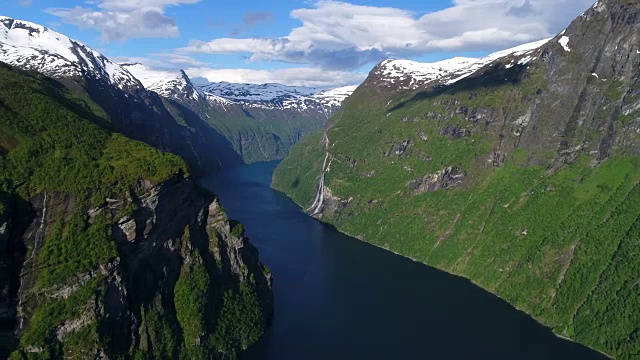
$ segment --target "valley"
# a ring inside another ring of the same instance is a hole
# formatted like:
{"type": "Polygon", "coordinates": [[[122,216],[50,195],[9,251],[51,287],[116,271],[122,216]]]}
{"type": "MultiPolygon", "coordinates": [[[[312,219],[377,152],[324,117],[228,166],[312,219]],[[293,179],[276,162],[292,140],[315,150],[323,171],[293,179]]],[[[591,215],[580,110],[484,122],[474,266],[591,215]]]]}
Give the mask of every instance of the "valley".
{"type": "Polygon", "coordinates": [[[285,195],[269,187],[277,161],[241,166],[202,178],[199,183],[218,194],[228,213],[245,224],[247,233],[274,274],[274,322],[257,345],[246,353],[246,359],[402,358],[407,359],[442,358],[447,359],[607,359],[604,355],[578,344],[558,338],[548,329],[500,299],[463,278],[451,275],[345,235],[336,229],[309,216],[285,195]]]}
{"type": "MultiPolygon", "coordinates": [[[[598,0],[565,27],[579,5],[530,2],[452,3],[434,12],[331,1],[306,2],[303,9],[289,9],[288,19],[302,23],[286,36],[272,38],[267,28],[250,36],[263,22],[287,23],[269,12],[239,14],[227,7],[220,14],[241,19],[238,27],[209,19],[204,32],[201,13],[182,35],[173,18],[183,8],[208,6],[201,1],[131,2],[100,0],[71,8],[42,9],[47,26],[6,15],[0,18],[0,359],[323,359],[327,358],[630,359],[640,358],[640,251],[640,3],[636,0],[598,0]],[[107,28],[134,16],[142,16],[118,36],[107,28]],[[484,11],[494,9],[481,23],[464,15],[467,10],[484,11]],[[143,40],[126,37],[156,24],[160,29],[142,33],[143,40]],[[195,38],[210,32],[219,35],[209,42],[195,38]],[[91,20],[116,15],[117,22],[91,20]],[[92,46],[63,34],[63,28],[92,46]],[[100,39],[87,37],[98,28],[100,39]]],[[[43,5],[25,1],[16,14],[43,5]]]]}

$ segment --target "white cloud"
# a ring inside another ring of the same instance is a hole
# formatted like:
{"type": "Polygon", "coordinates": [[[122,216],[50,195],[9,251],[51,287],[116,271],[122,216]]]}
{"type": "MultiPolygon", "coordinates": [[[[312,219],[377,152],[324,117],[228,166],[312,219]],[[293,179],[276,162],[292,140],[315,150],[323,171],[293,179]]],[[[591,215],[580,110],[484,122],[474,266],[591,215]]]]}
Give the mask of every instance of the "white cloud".
{"type": "Polygon", "coordinates": [[[347,85],[359,84],[364,80],[367,74],[343,71],[329,71],[316,68],[293,68],[273,70],[233,69],[223,69],[197,68],[184,69],[191,79],[204,78],[211,82],[216,82],[225,81],[235,83],[252,83],[256,84],[269,83],[278,83],[296,86],[321,87],[337,87],[347,85]]]}
{"type": "Polygon", "coordinates": [[[247,39],[221,38],[208,42],[204,42],[196,40],[190,42],[190,46],[197,47],[199,51],[190,51],[190,48],[185,49],[185,52],[219,54],[229,54],[243,52],[247,52],[257,54],[263,54],[267,55],[274,54],[287,50],[287,46],[290,42],[285,39],[259,39],[255,38],[247,39]]]}
{"type": "Polygon", "coordinates": [[[201,61],[188,56],[178,54],[166,53],[153,53],[146,57],[113,56],[109,58],[113,61],[120,64],[125,63],[140,63],[155,68],[174,68],[203,67],[211,66],[212,64],[201,61]]]}
{"type": "Polygon", "coordinates": [[[200,67],[209,66],[212,64],[201,61],[189,56],[179,54],[167,53],[155,53],[149,55],[154,57],[160,61],[166,64],[167,63],[173,66],[184,68],[187,67],[200,67]]]}
{"type": "Polygon", "coordinates": [[[104,41],[123,40],[134,38],[168,38],[180,36],[179,30],[175,19],[166,16],[164,12],[165,7],[199,2],[201,0],[104,0],[96,4],[98,9],[77,6],[73,8],[51,8],[46,10],[47,13],[57,16],[64,22],[78,26],[83,29],[94,29],[99,31],[104,41]]]}
{"type": "Polygon", "coordinates": [[[299,27],[292,29],[287,36],[275,39],[240,39],[222,38],[206,42],[194,40],[180,51],[187,53],[227,54],[232,53],[250,53],[249,61],[270,60],[308,64],[325,68],[342,69],[356,68],[367,63],[376,62],[389,57],[411,57],[439,51],[490,51],[553,36],[591,4],[594,0],[454,0],[452,6],[444,10],[419,16],[403,9],[384,7],[363,6],[331,0],[320,0],[305,8],[292,11],[291,16],[303,24],[299,27]]]}
{"type": "Polygon", "coordinates": [[[157,9],[162,9],[168,6],[172,6],[184,4],[191,4],[199,2],[201,0],[103,0],[98,6],[105,9],[117,9],[121,10],[142,9],[146,9],[150,8],[157,9]]]}

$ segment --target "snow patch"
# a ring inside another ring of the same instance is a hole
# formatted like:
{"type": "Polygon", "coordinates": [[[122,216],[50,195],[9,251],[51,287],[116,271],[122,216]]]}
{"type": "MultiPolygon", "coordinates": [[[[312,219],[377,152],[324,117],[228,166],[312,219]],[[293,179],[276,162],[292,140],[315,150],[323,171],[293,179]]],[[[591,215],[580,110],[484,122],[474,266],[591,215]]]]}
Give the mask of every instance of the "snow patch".
{"type": "Polygon", "coordinates": [[[316,111],[324,113],[328,116],[331,110],[340,106],[345,99],[355,90],[357,86],[347,86],[331,89],[324,89],[296,86],[290,86],[272,83],[266,84],[241,84],[225,82],[214,82],[202,85],[198,88],[208,96],[213,96],[224,99],[243,106],[253,108],[274,109],[306,111],[316,111]]]}
{"type": "Polygon", "coordinates": [[[570,41],[569,37],[565,36],[562,36],[558,41],[562,47],[563,47],[565,51],[569,52],[572,50],[568,47],[569,39],[570,41]]]}
{"type": "Polygon", "coordinates": [[[414,89],[431,82],[450,85],[464,79],[490,63],[508,57],[512,58],[505,67],[510,68],[516,65],[525,65],[537,58],[533,52],[549,41],[547,39],[525,44],[491,54],[483,58],[464,58],[460,57],[433,63],[423,63],[407,60],[386,60],[377,67],[377,74],[382,81],[403,89],[414,89]]]}
{"type": "Polygon", "coordinates": [[[170,69],[152,68],[138,63],[133,64],[120,64],[131,73],[143,84],[146,89],[153,91],[165,97],[179,100],[184,99],[191,99],[195,101],[206,98],[205,94],[200,90],[194,86],[188,76],[181,69],[170,69]]]}
{"type": "Polygon", "coordinates": [[[437,79],[456,70],[464,68],[479,60],[475,58],[456,57],[451,59],[433,63],[423,63],[407,60],[388,60],[382,63],[380,73],[383,79],[387,79],[404,81],[409,79],[409,83],[408,87],[412,88],[419,84],[437,79]]]}
{"type": "Polygon", "coordinates": [[[356,90],[357,86],[353,85],[347,86],[330,89],[322,91],[311,97],[321,102],[326,106],[333,107],[337,107],[341,106],[343,101],[348,97],[356,90]]]}
{"type": "Polygon", "coordinates": [[[106,59],[103,55],[81,43],[40,25],[25,21],[17,20],[4,16],[0,16],[0,60],[14,66],[27,70],[34,70],[49,76],[71,78],[80,77],[88,73],[97,78],[105,80],[123,90],[135,89],[141,87],[140,83],[126,70],[106,59]]]}

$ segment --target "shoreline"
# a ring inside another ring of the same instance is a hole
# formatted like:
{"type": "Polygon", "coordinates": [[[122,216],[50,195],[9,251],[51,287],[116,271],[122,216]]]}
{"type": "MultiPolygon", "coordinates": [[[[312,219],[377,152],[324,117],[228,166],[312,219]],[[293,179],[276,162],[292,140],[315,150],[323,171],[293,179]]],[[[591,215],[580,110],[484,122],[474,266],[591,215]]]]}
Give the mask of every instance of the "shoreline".
{"type": "Polygon", "coordinates": [[[431,268],[465,280],[486,292],[496,297],[518,311],[524,314],[528,317],[532,319],[541,326],[549,330],[557,338],[583,346],[604,356],[610,359],[615,359],[615,357],[600,350],[583,343],[577,341],[571,338],[557,333],[550,327],[545,324],[537,318],[516,306],[499,295],[485,288],[469,278],[440,268],[435,267],[404,254],[399,253],[393,250],[365,240],[359,237],[339,229],[335,225],[325,221],[323,221],[321,217],[311,215],[297,202],[286,193],[280,189],[274,188],[271,184],[270,188],[281,193],[291,200],[304,213],[308,216],[315,219],[323,224],[332,228],[341,233],[364,243],[368,244],[401,257],[431,268]]]}

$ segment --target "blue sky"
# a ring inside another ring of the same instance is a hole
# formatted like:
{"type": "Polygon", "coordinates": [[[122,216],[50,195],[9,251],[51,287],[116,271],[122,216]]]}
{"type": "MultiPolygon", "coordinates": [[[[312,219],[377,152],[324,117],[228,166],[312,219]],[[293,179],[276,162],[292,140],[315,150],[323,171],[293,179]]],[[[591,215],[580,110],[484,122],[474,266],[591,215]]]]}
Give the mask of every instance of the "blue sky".
{"type": "Polygon", "coordinates": [[[3,15],[42,24],[90,46],[118,62],[141,62],[153,67],[184,68],[191,77],[204,77],[211,81],[256,82],[279,82],[288,84],[326,87],[352,84],[361,81],[376,63],[387,58],[406,58],[421,61],[434,61],[456,56],[479,57],[494,51],[553,36],[563,29],[592,4],[594,0],[411,0],[402,1],[382,0],[354,0],[350,1],[318,0],[299,1],[285,0],[230,0],[224,1],[192,0],[1,0],[3,15]]]}

